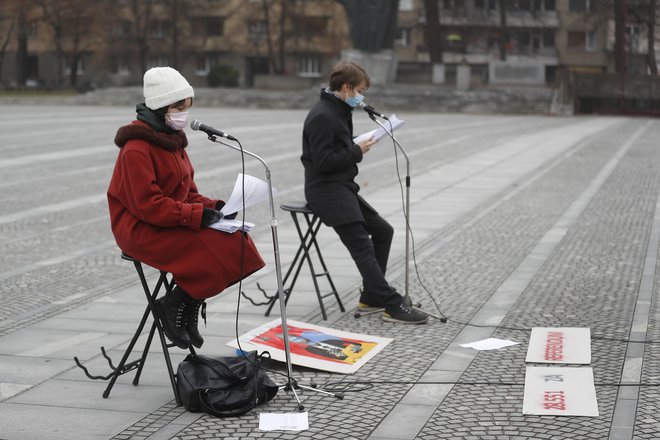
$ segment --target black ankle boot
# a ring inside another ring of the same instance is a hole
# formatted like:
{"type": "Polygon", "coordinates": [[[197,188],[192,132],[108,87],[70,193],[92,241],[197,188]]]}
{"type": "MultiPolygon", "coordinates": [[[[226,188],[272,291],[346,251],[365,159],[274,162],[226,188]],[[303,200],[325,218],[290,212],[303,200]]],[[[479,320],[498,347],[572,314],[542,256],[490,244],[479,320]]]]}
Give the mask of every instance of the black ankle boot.
{"type": "Polygon", "coordinates": [[[205,324],[206,324],[206,303],[203,301],[195,300],[193,299],[189,306],[186,308],[186,312],[184,317],[185,325],[191,344],[200,349],[204,342],[204,340],[198,330],[198,321],[199,311],[201,307],[201,314],[205,324]]]}
{"type": "Polygon", "coordinates": [[[175,346],[186,350],[190,345],[190,339],[185,327],[185,316],[186,310],[191,304],[192,299],[184,290],[177,286],[171,293],[164,296],[156,301],[156,312],[159,317],[166,335],[175,346]]]}

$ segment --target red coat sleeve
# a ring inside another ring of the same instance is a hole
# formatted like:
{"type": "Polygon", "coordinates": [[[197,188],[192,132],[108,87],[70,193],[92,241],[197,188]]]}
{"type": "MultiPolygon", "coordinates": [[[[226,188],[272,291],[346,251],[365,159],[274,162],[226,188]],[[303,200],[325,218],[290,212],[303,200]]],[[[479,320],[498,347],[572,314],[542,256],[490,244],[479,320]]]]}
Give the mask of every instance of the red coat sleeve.
{"type": "Polygon", "coordinates": [[[204,205],[200,203],[190,203],[178,201],[165,197],[162,190],[156,182],[156,176],[151,158],[140,151],[125,151],[122,160],[122,179],[124,183],[125,206],[131,213],[141,220],[154,226],[165,227],[185,226],[197,231],[201,230],[201,221],[204,205]]]}
{"type": "Polygon", "coordinates": [[[203,204],[206,208],[216,209],[216,205],[219,200],[209,198],[200,194],[196,185],[194,181],[194,171],[191,174],[191,181],[190,188],[188,196],[186,200],[187,203],[199,203],[203,204]]]}

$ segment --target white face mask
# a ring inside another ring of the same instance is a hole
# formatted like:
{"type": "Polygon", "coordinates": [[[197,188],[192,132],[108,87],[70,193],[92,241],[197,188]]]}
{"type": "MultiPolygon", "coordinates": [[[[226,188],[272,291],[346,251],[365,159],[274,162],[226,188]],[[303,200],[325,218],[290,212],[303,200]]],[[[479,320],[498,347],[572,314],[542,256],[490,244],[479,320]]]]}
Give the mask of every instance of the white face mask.
{"type": "Polygon", "coordinates": [[[181,130],[186,127],[188,116],[188,110],[181,112],[170,112],[166,113],[165,119],[165,123],[171,128],[175,130],[181,130]]]}

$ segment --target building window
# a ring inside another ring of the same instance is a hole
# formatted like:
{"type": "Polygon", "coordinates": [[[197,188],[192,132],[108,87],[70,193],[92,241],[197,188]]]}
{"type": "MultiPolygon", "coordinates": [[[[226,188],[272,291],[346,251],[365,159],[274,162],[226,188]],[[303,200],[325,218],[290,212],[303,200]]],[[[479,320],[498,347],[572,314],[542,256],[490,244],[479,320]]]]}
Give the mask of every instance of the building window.
{"type": "Polygon", "coordinates": [[[568,33],[567,44],[568,48],[574,50],[586,50],[586,33],[578,31],[569,31],[568,33]]]}
{"type": "Polygon", "coordinates": [[[412,28],[397,28],[397,35],[395,41],[400,47],[410,47],[412,41],[411,37],[412,33],[412,28]]]}
{"type": "Polygon", "coordinates": [[[126,60],[115,59],[114,62],[113,70],[115,74],[123,76],[127,76],[131,74],[130,73],[129,63],[126,62],[126,60]]]}
{"type": "Polygon", "coordinates": [[[208,20],[206,23],[206,36],[222,36],[224,32],[224,20],[221,18],[213,18],[208,20]]]}
{"type": "Polygon", "coordinates": [[[545,11],[554,11],[556,6],[555,5],[555,0],[545,0],[544,7],[545,7],[545,11]]]}
{"type": "Polygon", "coordinates": [[[210,73],[211,68],[217,64],[217,58],[214,56],[206,55],[196,57],[195,74],[199,76],[206,76],[210,73]]]}
{"type": "Polygon", "coordinates": [[[114,30],[114,35],[117,37],[129,37],[131,34],[132,24],[130,21],[126,20],[122,20],[114,30]]]}
{"type": "Polygon", "coordinates": [[[267,28],[265,20],[258,20],[256,21],[252,21],[248,23],[248,34],[250,38],[255,39],[262,39],[266,38],[267,32],[267,28]]]}
{"type": "MultiPolygon", "coordinates": [[[[76,75],[83,75],[84,73],[85,64],[84,57],[79,57],[76,64],[77,64],[76,69],[76,75]]],[[[65,62],[64,69],[64,74],[66,75],[70,75],[72,71],[72,66],[68,60],[65,62]]]]}
{"type": "Polygon", "coordinates": [[[152,23],[150,27],[149,32],[150,37],[155,38],[163,38],[169,35],[169,23],[164,21],[157,21],[152,23]]]}
{"type": "Polygon", "coordinates": [[[315,56],[303,56],[298,60],[297,65],[297,72],[298,76],[305,77],[321,77],[321,63],[319,57],[315,56]]]}
{"type": "Polygon", "coordinates": [[[155,57],[149,60],[149,64],[148,66],[149,68],[154,67],[164,67],[169,66],[169,61],[167,57],[161,56],[159,57],[155,57]]]}
{"type": "Polygon", "coordinates": [[[554,31],[548,30],[547,30],[543,32],[543,47],[546,48],[551,48],[555,47],[555,35],[554,31]]]}
{"type": "Polygon", "coordinates": [[[594,52],[596,49],[595,31],[590,31],[586,32],[585,49],[585,50],[589,52],[594,52]]]}
{"type": "Polygon", "coordinates": [[[638,52],[640,48],[641,26],[638,24],[626,24],[625,32],[626,50],[633,52],[638,52]]]}
{"type": "Polygon", "coordinates": [[[414,8],[413,0],[399,0],[399,10],[402,11],[412,11],[414,8]]]}
{"type": "Polygon", "coordinates": [[[590,0],[569,0],[569,11],[573,12],[584,13],[590,12],[591,8],[590,7],[590,0]]]}

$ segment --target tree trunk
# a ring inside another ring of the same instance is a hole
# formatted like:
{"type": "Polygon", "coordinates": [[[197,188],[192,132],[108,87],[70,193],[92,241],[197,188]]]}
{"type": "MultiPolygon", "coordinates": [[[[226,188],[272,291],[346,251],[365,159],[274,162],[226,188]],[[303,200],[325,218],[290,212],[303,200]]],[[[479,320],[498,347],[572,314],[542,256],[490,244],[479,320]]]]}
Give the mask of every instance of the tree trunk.
{"type": "Polygon", "coordinates": [[[439,20],[438,0],[424,0],[425,13],[426,19],[426,25],[424,31],[425,38],[432,64],[441,64],[443,61],[443,45],[440,21],[439,20]]]}
{"type": "Polygon", "coordinates": [[[0,85],[2,82],[2,74],[3,68],[2,70],[5,55],[7,52],[7,48],[9,44],[16,25],[16,19],[12,19],[7,33],[0,49],[0,85]]]}
{"type": "Polygon", "coordinates": [[[501,61],[506,61],[507,57],[507,53],[509,42],[509,32],[507,24],[507,4],[508,0],[498,0],[498,7],[500,19],[500,28],[499,49],[499,55],[501,61]]]}
{"type": "Polygon", "coordinates": [[[27,22],[26,9],[21,7],[18,17],[17,28],[17,40],[16,63],[16,82],[18,88],[25,86],[27,80],[28,71],[27,62],[27,55],[28,35],[27,22]]]}
{"type": "Polygon", "coordinates": [[[649,0],[649,16],[647,24],[648,40],[648,49],[647,62],[650,74],[656,76],[658,75],[657,61],[655,55],[655,39],[656,17],[656,0],[649,0]]]}
{"type": "Polygon", "coordinates": [[[615,35],[614,50],[615,48],[615,69],[617,73],[625,73],[626,69],[625,64],[626,64],[625,57],[625,32],[626,10],[624,0],[614,0],[615,35]]]}
{"type": "Polygon", "coordinates": [[[173,68],[179,69],[179,62],[178,55],[179,51],[178,26],[179,4],[179,0],[172,0],[171,15],[172,30],[171,45],[171,64],[173,68]]]}
{"type": "Polygon", "coordinates": [[[280,74],[284,73],[285,67],[285,48],[286,34],[285,30],[286,20],[286,10],[287,0],[282,0],[281,3],[280,18],[279,41],[278,57],[279,71],[275,72],[280,74]]]}

